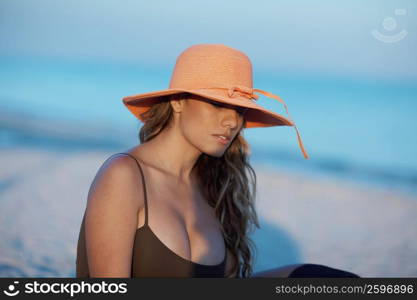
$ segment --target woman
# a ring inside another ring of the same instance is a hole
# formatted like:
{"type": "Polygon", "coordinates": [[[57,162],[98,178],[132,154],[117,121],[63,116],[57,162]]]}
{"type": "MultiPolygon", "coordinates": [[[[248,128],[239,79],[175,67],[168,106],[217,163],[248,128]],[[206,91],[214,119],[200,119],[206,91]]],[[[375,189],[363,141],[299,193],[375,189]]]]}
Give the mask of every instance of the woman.
{"type": "Polygon", "coordinates": [[[294,123],[289,119],[266,109],[257,104],[255,91],[284,103],[279,97],[257,89],[252,89],[252,67],[249,58],[238,50],[219,44],[202,44],[189,47],[177,58],[170,85],[166,90],[130,96],[123,99],[125,105],[144,124],[140,131],[140,145],[109,157],[99,170],[90,188],[87,205],[80,231],[77,254],[77,277],[288,277],[302,265],[286,266],[254,274],[252,270],[254,244],[248,236],[254,226],[260,228],[254,206],[256,186],[256,174],[248,162],[249,147],[243,136],[243,128],[274,126],[294,126],[304,158],[308,157],[294,123]]]}

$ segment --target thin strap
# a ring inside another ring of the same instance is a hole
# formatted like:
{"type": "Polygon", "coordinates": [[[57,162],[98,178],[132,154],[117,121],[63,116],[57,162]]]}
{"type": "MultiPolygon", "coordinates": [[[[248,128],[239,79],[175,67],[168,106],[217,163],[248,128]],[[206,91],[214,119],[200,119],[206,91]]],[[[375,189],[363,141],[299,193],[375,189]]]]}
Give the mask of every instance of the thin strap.
{"type": "Polygon", "coordinates": [[[148,212],[147,197],[146,186],[144,174],[139,162],[134,156],[128,153],[117,153],[114,155],[119,154],[124,154],[129,156],[133,158],[136,162],[139,168],[141,174],[143,186],[144,193],[145,207],[145,226],[148,226],[148,212]]]}

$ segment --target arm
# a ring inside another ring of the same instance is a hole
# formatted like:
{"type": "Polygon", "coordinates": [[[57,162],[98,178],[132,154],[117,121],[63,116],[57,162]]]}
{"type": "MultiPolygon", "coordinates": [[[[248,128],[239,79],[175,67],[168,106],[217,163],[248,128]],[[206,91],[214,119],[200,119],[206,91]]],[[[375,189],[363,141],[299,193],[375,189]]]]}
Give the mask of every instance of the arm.
{"type": "Polygon", "coordinates": [[[99,170],[90,188],[85,216],[85,228],[86,248],[90,277],[131,277],[131,266],[134,237],[137,227],[137,218],[139,209],[144,203],[142,181],[137,166],[132,163],[132,159],[126,156],[118,156],[107,161],[99,170]]]}

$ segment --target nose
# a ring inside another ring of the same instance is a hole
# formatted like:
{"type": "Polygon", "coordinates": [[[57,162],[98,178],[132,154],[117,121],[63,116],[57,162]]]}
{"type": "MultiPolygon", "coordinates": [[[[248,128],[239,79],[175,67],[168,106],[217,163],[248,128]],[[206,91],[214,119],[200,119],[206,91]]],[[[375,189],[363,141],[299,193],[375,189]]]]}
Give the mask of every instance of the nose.
{"type": "Polygon", "coordinates": [[[241,118],[239,114],[235,109],[230,108],[226,108],[225,107],[222,121],[222,125],[226,127],[227,126],[228,126],[232,129],[236,129],[241,121],[241,118]]]}

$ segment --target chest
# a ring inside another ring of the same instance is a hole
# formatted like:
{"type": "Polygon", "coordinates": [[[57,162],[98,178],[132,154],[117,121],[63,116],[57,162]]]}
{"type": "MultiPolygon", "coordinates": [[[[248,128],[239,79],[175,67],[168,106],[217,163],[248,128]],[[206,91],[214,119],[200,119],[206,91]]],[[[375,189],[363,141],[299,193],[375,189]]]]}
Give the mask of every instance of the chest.
{"type": "MultiPolygon", "coordinates": [[[[182,258],[192,262],[208,265],[216,265],[223,261],[225,254],[225,245],[221,231],[221,226],[215,215],[214,210],[206,201],[199,190],[181,187],[170,184],[161,184],[156,185],[147,180],[147,208],[148,225],[158,240],[174,253],[182,258]]],[[[138,211],[138,228],[144,225],[146,211],[144,206],[138,211]]]]}

